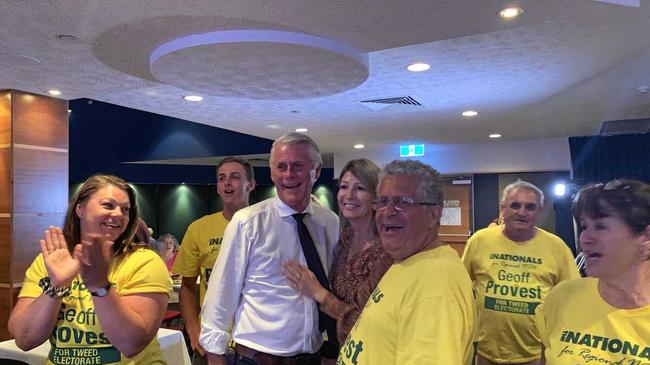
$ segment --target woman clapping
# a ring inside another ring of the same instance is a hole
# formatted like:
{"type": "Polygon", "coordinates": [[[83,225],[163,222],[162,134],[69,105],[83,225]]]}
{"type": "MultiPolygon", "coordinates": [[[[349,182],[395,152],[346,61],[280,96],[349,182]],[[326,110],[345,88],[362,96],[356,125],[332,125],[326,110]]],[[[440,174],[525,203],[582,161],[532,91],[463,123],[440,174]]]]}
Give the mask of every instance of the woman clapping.
{"type": "Polygon", "coordinates": [[[145,247],[132,244],[138,214],[134,190],[119,177],[97,174],[86,181],[72,199],[66,213],[63,231],[55,226],[46,230],[40,243],[41,251],[26,272],[25,279],[18,301],[10,317],[8,327],[20,349],[28,350],[40,345],[49,338],[52,346],[47,364],[70,363],[81,363],[79,358],[87,358],[85,363],[102,364],[164,364],[156,336],[171,290],[171,284],[164,264],[155,252],[145,247]]]}

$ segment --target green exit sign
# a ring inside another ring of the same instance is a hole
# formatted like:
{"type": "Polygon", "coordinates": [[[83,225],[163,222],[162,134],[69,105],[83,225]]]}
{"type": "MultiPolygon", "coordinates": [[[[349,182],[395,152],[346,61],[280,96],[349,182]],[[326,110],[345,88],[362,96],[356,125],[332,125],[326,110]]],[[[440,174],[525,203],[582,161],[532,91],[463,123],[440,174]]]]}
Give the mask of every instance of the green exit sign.
{"type": "Polygon", "coordinates": [[[423,143],[418,145],[404,145],[400,146],[400,157],[411,157],[424,156],[424,147],[423,143]]]}

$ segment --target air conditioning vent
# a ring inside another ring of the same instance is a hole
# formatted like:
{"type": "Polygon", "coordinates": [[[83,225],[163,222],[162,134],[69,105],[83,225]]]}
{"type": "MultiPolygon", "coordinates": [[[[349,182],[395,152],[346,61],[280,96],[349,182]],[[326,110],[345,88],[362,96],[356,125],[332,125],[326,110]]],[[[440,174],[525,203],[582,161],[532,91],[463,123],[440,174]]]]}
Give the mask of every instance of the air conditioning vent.
{"type": "Polygon", "coordinates": [[[396,97],[376,99],[360,101],[360,104],[369,109],[374,111],[378,111],[388,107],[392,105],[399,104],[411,106],[419,106],[423,105],[412,96],[403,96],[401,97],[396,97]]]}
{"type": "Polygon", "coordinates": [[[602,123],[599,133],[601,135],[631,134],[637,134],[650,133],[650,119],[631,119],[633,120],[628,120],[606,121],[602,123]]]}
{"type": "Polygon", "coordinates": [[[414,105],[419,106],[423,105],[411,96],[403,96],[401,97],[397,97],[387,98],[368,100],[361,101],[362,104],[368,103],[385,104],[397,104],[414,105]]]}

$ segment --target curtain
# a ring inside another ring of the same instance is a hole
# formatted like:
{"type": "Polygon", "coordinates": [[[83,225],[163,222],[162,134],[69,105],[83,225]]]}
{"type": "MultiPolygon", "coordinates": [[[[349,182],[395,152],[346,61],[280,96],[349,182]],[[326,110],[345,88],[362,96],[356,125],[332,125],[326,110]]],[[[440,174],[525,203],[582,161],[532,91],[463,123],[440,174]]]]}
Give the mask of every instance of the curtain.
{"type": "Polygon", "coordinates": [[[603,182],[618,178],[625,178],[650,181],[650,133],[636,134],[608,136],[574,137],[569,138],[570,149],[573,172],[573,180],[589,182],[603,182]]]}

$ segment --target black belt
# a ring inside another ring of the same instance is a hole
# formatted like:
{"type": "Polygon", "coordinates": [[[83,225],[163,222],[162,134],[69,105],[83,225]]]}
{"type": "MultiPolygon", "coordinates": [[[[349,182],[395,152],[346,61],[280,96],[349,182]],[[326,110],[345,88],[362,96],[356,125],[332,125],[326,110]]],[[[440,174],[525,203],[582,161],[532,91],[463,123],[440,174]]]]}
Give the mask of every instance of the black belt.
{"type": "Polygon", "coordinates": [[[261,365],[308,365],[318,363],[320,363],[320,357],[319,353],[315,353],[311,354],[307,353],[303,353],[291,356],[282,356],[274,355],[258,351],[239,344],[235,344],[235,352],[239,355],[252,360],[261,365]]]}

